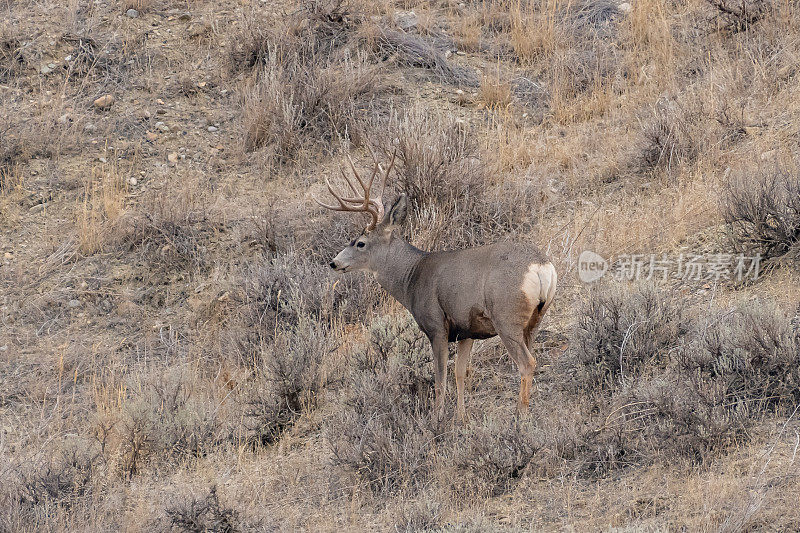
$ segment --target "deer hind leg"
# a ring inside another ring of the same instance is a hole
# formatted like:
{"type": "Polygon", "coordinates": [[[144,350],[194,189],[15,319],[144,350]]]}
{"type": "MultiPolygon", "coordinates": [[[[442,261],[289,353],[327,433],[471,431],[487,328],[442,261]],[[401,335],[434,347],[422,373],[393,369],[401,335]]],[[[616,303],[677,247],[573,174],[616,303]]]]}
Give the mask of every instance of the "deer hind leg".
{"type": "Polygon", "coordinates": [[[473,339],[466,339],[458,341],[457,352],[455,363],[455,377],[457,393],[457,416],[461,423],[466,423],[466,417],[464,397],[465,377],[474,341],[473,339]]]}
{"type": "Polygon", "coordinates": [[[500,336],[503,343],[517,366],[520,373],[520,390],[517,405],[518,412],[523,413],[527,412],[529,404],[529,399],[533,376],[537,363],[536,359],[532,356],[526,344],[523,331],[516,335],[508,335],[501,333],[500,336]]]}

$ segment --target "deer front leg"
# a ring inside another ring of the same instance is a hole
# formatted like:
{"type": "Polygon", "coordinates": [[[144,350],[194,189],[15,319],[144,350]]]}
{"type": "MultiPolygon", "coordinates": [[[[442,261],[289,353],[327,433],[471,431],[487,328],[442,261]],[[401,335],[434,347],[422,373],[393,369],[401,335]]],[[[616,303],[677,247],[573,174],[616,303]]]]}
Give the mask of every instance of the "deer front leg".
{"type": "Polygon", "coordinates": [[[457,392],[457,417],[461,423],[466,424],[466,419],[464,395],[465,379],[467,369],[474,341],[473,339],[465,339],[458,342],[457,353],[455,363],[455,376],[457,392]]]}
{"type": "Polygon", "coordinates": [[[435,389],[435,399],[434,410],[435,416],[441,419],[444,413],[444,404],[446,393],[447,377],[448,347],[448,341],[446,335],[436,335],[431,339],[431,343],[433,354],[435,389]]]}

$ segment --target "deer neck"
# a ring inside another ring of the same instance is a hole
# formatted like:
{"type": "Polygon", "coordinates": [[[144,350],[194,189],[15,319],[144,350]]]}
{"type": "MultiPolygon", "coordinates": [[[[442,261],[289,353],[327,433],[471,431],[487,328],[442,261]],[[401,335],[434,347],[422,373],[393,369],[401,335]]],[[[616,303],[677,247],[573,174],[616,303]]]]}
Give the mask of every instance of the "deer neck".
{"type": "Polygon", "coordinates": [[[411,282],[412,275],[419,260],[427,253],[394,236],[387,246],[385,252],[375,270],[376,279],[381,286],[403,305],[408,308],[411,282]]]}

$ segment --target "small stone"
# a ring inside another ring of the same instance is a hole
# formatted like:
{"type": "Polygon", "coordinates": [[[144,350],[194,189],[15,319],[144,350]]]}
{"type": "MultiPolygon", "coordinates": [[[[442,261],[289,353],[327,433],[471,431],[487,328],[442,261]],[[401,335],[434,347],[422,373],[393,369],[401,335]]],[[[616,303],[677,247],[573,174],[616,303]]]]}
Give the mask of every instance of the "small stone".
{"type": "Polygon", "coordinates": [[[218,131],[218,129],[217,127],[212,125],[207,128],[207,131],[213,133],[218,131]]]}
{"type": "Polygon", "coordinates": [[[91,123],[88,123],[84,125],[84,131],[89,132],[94,132],[96,129],[95,125],[91,123]]]}
{"type": "Polygon", "coordinates": [[[171,163],[177,163],[179,157],[177,153],[178,152],[170,152],[172,153],[168,154],[168,161],[171,163]]]}
{"type": "Polygon", "coordinates": [[[445,53],[445,58],[450,58],[452,56],[452,52],[451,50],[447,50],[445,53]]]}
{"type": "Polygon", "coordinates": [[[632,10],[632,6],[629,2],[625,2],[618,5],[617,8],[621,13],[626,14],[630,13],[632,10]]]}
{"type": "Polygon", "coordinates": [[[138,18],[139,14],[139,12],[135,9],[130,9],[126,11],[126,15],[130,18],[138,18]]]}
{"type": "Polygon", "coordinates": [[[76,299],[72,299],[68,301],[68,306],[73,309],[80,307],[82,304],[80,300],[76,299]]]}
{"type": "Polygon", "coordinates": [[[182,13],[178,18],[178,20],[183,21],[190,21],[191,19],[192,18],[190,13],[182,13]]]}
{"type": "Polygon", "coordinates": [[[47,65],[43,65],[40,69],[40,73],[44,75],[46,75],[52,72],[52,68],[47,65]]]}
{"type": "Polygon", "coordinates": [[[395,22],[399,28],[404,31],[408,31],[416,27],[418,23],[417,16],[414,11],[398,11],[395,15],[395,22]]]}
{"type": "Polygon", "coordinates": [[[69,116],[68,114],[64,114],[58,118],[57,121],[60,124],[67,124],[69,121],[69,116]]]}
{"type": "Polygon", "coordinates": [[[158,121],[155,125],[156,128],[160,131],[164,133],[166,133],[170,132],[170,127],[168,126],[163,122],[158,121]]]}
{"type": "Polygon", "coordinates": [[[164,109],[159,109],[155,112],[159,115],[164,115],[168,112],[164,109]]]}
{"type": "Polygon", "coordinates": [[[72,60],[72,55],[67,55],[64,59],[65,62],[68,62],[72,60]]]}
{"type": "Polygon", "coordinates": [[[205,88],[207,84],[207,82],[199,82],[198,84],[197,82],[197,87],[203,89],[201,88],[205,88]]]}
{"type": "Polygon", "coordinates": [[[459,50],[455,53],[460,56],[465,56],[466,54],[466,52],[459,50]]]}
{"type": "Polygon", "coordinates": [[[13,257],[13,253],[11,252],[5,252],[4,254],[4,258],[7,259],[12,259],[13,257]]]}
{"type": "Polygon", "coordinates": [[[94,101],[94,106],[100,109],[106,109],[110,107],[114,104],[115,100],[114,96],[110,94],[105,95],[98,98],[94,101]]]}
{"type": "Polygon", "coordinates": [[[35,214],[40,212],[44,210],[47,206],[47,203],[43,203],[32,206],[29,210],[30,214],[35,214]]]}
{"type": "Polygon", "coordinates": [[[157,99],[157,103],[160,105],[165,105],[165,103],[162,99],[158,98],[160,99],[157,99]]]}
{"type": "Polygon", "coordinates": [[[107,159],[104,157],[100,157],[99,156],[98,161],[105,164],[106,162],[107,164],[107,159]]]}
{"type": "Polygon", "coordinates": [[[132,186],[136,186],[138,182],[136,178],[134,177],[130,177],[128,180],[129,184],[132,186]]]}

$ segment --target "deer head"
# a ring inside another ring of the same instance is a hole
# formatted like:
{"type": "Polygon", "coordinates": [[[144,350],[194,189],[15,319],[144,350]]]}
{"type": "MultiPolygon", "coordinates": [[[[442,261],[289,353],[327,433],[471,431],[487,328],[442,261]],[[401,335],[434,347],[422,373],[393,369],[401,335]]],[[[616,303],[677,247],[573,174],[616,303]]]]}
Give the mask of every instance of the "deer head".
{"type": "Polygon", "coordinates": [[[407,202],[404,194],[399,197],[385,214],[382,198],[388,176],[394,165],[396,154],[395,150],[388,167],[385,171],[373,153],[375,164],[370,177],[366,182],[362,179],[348,154],[348,160],[355,182],[340,168],[343,178],[349,189],[348,196],[336,192],[328,179],[326,185],[336,204],[327,204],[314,198],[315,202],[327,209],[343,212],[364,213],[370,215],[370,222],[358,237],[352,240],[330,263],[330,267],[336,271],[347,272],[355,270],[376,270],[375,265],[381,258],[381,251],[391,242],[393,231],[404,222],[407,211],[407,202]],[[372,189],[376,177],[380,173],[379,193],[375,194],[372,189]]]}

